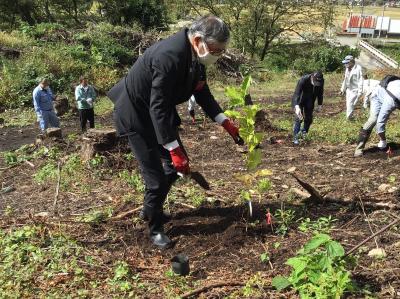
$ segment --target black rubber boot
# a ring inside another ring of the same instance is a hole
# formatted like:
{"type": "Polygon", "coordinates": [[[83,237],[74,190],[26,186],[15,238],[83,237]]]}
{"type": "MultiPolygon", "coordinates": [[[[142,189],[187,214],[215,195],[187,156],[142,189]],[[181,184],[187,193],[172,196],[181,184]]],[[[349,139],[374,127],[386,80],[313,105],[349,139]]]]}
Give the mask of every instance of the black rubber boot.
{"type": "MultiPolygon", "coordinates": [[[[172,215],[169,213],[164,211],[162,214],[161,219],[162,224],[168,223],[172,219],[172,215]]],[[[139,218],[144,221],[149,221],[149,217],[146,214],[144,210],[145,209],[142,209],[139,214],[139,218]]]]}
{"type": "Polygon", "coordinates": [[[359,133],[359,138],[357,146],[355,150],[354,156],[357,157],[359,157],[363,155],[363,151],[368,140],[372,131],[373,130],[364,130],[362,127],[359,133]]]}
{"type": "Polygon", "coordinates": [[[173,243],[169,237],[163,232],[153,232],[150,237],[154,245],[161,249],[167,249],[171,247],[172,247],[173,243]]]}

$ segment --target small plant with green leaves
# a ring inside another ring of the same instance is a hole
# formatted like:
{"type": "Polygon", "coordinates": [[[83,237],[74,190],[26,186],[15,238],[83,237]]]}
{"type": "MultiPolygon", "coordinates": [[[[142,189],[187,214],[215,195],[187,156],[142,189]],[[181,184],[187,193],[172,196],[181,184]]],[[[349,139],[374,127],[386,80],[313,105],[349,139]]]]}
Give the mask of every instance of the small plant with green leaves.
{"type": "Polygon", "coordinates": [[[299,230],[306,233],[311,231],[313,234],[322,233],[329,233],[334,226],[334,222],[338,221],[331,216],[327,216],[329,217],[321,217],[319,218],[315,221],[310,220],[310,218],[300,219],[302,221],[298,228],[299,228],[299,230]]]}
{"type": "Polygon", "coordinates": [[[393,184],[394,183],[396,182],[396,175],[394,174],[390,174],[387,178],[388,182],[393,184]]]}
{"type": "Polygon", "coordinates": [[[268,252],[263,252],[262,254],[261,252],[260,259],[262,263],[268,263],[270,260],[270,256],[268,252]]]}
{"type": "Polygon", "coordinates": [[[277,233],[284,236],[289,232],[290,226],[294,223],[295,215],[295,211],[290,209],[285,209],[282,207],[281,209],[277,209],[274,214],[275,220],[278,225],[276,229],[276,233],[277,233]]]}
{"type": "Polygon", "coordinates": [[[261,178],[257,183],[257,190],[260,194],[270,191],[272,187],[272,182],[267,178],[261,178]]]}
{"type": "Polygon", "coordinates": [[[42,166],[34,175],[34,181],[39,184],[41,185],[47,182],[51,182],[57,178],[57,165],[53,162],[51,161],[42,166]]]}
{"type": "Polygon", "coordinates": [[[189,199],[194,206],[196,207],[200,207],[205,201],[206,200],[205,195],[202,191],[198,189],[193,186],[185,188],[184,197],[189,199]]]}
{"type": "MultiPolygon", "coordinates": [[[[118,261],[115,263],[114,270],[114,277],[108,280],[108,284],[115,290],[119,292],[123,292],[123,293],[131,291],[133,289],[133,285],[130,278],[131,278],[132,274],[128,264],[126,262],[122,261],[118,261]]],[[[135,279],[139,279],[139,275],[136,275],[135,279]]]]}
{"type": "Polygon", "coordinates": [[[67,135],[66,138],[68,142],[74,142],[78,140],[78,136],[79,137],[77,133],[71,133],[67,135]]]}
{"type": "Polygon", "coordinates": [[[230,86],[226,87],[225,91],[225,95],[229,98],[229,102],[228,104],[230,109],[236,108],[237,107],[241,107],[245,105],[245,99],[248,94],[249,94],[249,90],[252,80],[251,75],[247,75],[244,79],[240,87],[232,86],[230,86]]]}
{"type": "Polygon", "coordinates": [[[3,157],[6,164],[11,166],[17,164],[18,164],[18,157],[16,153],[14,152],[5,152],[4,154],[3,152],[3,157]]]}
{"type": "Polygon", "coordinates": [[[262,296],[264,285],[266,284],[265,279],[262,278],[260,273],[258,271],[254,276],[250,277],[246,284],[241,290],[240,298],[258,298],[262,296]]]}
{"type": "Polygon", "coordinates": [[[292,272],[289,277],[277,276],[272,281],[273,286],[279,290],[282,290],[289,287],[293,287],[299,294],[301,298],[309,299],[310,298],[332,298],[337,299],[341,298],[345,292],[352,289],[352,284],[350,276],[350,272],[346,269],[347,263],[344,258],[345,254],[344,250],[340,243],[331,239],[330,235],[324,234],[317,234],[298,251],[297,256],[291,258],[285,263],[293,268],[292,272]]]}
{"type": "Polygon", "coordinates": [[[96,153],[95,157],[89,160],[89,164],[91,168],[96,169],[100,167],[104,164],[105,160],[105,157],[96,153]]]}
{"type": "Polygon", "coordinates": [[[145,189],[145,186],[140,176],[136,171],[132,171],[131,173],[127,170],[123,170],[123,171],[119,173],[119,177],[129,186],[134,188],[137,191],[142,193],[145,189]]]}
{"type": "Polygon", "coordinates": [[[100,224],[100,223],[105,221],[111,217],[113,213],[113,209],[111,207],[107,207],[107,208],[101,210],[97,210],[91,211],[88,213],[80,217],[79,216],[79,220],[85,222],[90,223],[95,225],[100,224]]]}
{"type": "Polygon", "coordinates": [[[240,195],[240,199],[245,202],[249,204],[249,214],[252,218],[252,202],[253,198],[258,198],[259,201],[261,201],[263,194],[269,191],[272,187],[272,183],[266,176],[272,175],[272,171],[267,169],[263,169],[256,171],[249,174],[249,173],[242,175],[237,175],[237,179],[243,182],[246,187],[245,189],[241,191],[240,195]]]}
{"type": "Polygon", "coordinates": [[[257,113],[260,109],[258,105],[244,106],[240,111],[232,111],[234,110],[225,111],[225,114],[229,117],[239,120],[239,133],[242,138],[247,146],[248,150],[247,155],[247,166],[249,170],[255,169],[261,162],[262,156],[261,151],[258,147],[261,142],[263,138],[263,134],[255,131],[256,117],[257,113]]]}
{"type": "Polygon", "coordinates": [[[230,110],[225,111],[226,116],[239,120],[239,134],[243,139],[248,148],[247,159],[247,166],[250,170],[255,168],[261,163],[261,152],[259,148],[257,148],[262,141],[263,135],[262,133],[255,132],[256,116],[257,112],[261,109],[259,105],[245,105],[245,97],[249,94],[249,90],[252,80],[250,74],[244,78],[244,80],[240,88],[232,86],[226,88],[225,94],[228,96],[230,110]],[[231,110],[235,108],[241,108],[237,110],[231,110]]]}
{"type": "Polygon", "coordinates": [[[5,152],[3,154],[4,161],[6,165],[13,166],[22,162],[31,160],[35,156],[31,153],[33,153],[35,149],[35,147],[32,143],[32,145],[24,145],[17,149],[18,150],[5,152]]]}

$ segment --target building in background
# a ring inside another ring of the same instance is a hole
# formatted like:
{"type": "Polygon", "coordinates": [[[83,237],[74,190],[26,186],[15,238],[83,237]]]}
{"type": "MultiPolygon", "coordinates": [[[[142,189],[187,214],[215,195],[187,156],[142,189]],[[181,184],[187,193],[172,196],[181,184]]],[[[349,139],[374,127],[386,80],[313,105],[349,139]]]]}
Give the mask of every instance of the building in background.
{"type": "Polygon", "coordinates": [[[394,19],[389,17],[385,17],[369,15],[363,15],[365,16],[357,15],[352,15],[343,22],[342,29],[343,33],[351,34],[356,35],[363,38],[372,38],[370,37],[380,38],[378,37],[384,38],[388,37],[393,38],[400,37],[400,19],[394,19]]]}

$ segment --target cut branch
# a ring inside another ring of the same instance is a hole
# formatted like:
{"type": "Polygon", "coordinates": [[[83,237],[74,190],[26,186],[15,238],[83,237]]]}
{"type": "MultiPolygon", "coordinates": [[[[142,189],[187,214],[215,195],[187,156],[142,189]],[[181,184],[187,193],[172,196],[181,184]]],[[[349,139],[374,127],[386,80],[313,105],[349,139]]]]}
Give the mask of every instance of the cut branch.
{"type": "Polygon", "coordinates": [[[226,282],[218,282],[210,284],[188,292],[184,294],[180,297],[182,299],[189,298],[209,290],[215,288],[217,288],[227,286],[244,286],[247,284],[246,283],[235,281],[230,281],[226,282]]]}

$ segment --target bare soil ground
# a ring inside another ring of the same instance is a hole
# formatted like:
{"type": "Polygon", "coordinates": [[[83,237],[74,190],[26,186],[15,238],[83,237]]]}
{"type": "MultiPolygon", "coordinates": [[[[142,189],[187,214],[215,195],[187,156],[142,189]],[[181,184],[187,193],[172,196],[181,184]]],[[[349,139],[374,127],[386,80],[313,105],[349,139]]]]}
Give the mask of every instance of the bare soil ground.
{"type": "MultiPolygon", "coordinates": [[[[185,183],[178,183],[172,190],[176,197],[165,205],[173,214],[173,220],[166,226],[167,232],[175,242],[174,248],[166,251],[156,250],[148,241],[146,224],[128,217],[115,221],[108,221],[94,225],[76,221],[74,217],[103,206],[114,206],[114,215],[139,206],[133,202],[125,204],[120,199],[132,190],[115,182],[111,173],[103,173],[87,194],[68,190],[60,192],[58,202],[58,216],[43,218],[33,216],[39,212],[51,212],[55,189],[54,184],[39,186],[32,181],[32,176],[46,160],[35,160],[32,167],[24,163],[10,168],[0,161],[2,186],[13,185],[17,190],[0,196],[0,224],[3,228],[28,223],[42,223],[50,228],[62,225],[67,232],[87,249],[98,251],[105,268],[110,267],[115,259],[125,259],[133,269],[149,285],[148,289],[137,291],[141,298],[163,298],[162,287],[171,282],[164,274],[171,267],[170,258],[178,253],[186,253],[190,259],[191,273],[188,279],[190,287],[194,288],[218,281],[246,281],[259,272],[265,284],[252,298],[297,298],[294,292],[278,293],[270,287],[271,278],[279,274],[289,274],[290,268],[283,263],[293,256],[312,235],[298,231],[299,222],[291,222],[291,228],[286,236],[280,236],[266,224],[265,217],[268,208],[272,213],[282,207],[296,211],[296,219],[307,217],[315,220],[319,217],[332,215],[337,221],[331,235],[348,250],[372,234],[359,203],[365,201],[366,211],[373,230],[377,230],[399,216],[400,199],[399,192],[378,191],[380,184],[388,184],[388,177],[393,174],[399,175],[400,151],[398,144],[392,144],[393,154],[389,156],[371,145],[364,157],[357,159],[353,157],[354,146],[324,144],[308,141],[295,148],[291,143],[290,132],[277,130],[268,125],[266,142],[262,145],[263,157],[261,168],[271,169],[273,174],[269,177],[273,184],[272,190],[255,203],[253,219],[249,218],[247,205],[240,202],[239,194],[245,187],[236,175],[246,173],[243,157],[227,134],[216,125],[199,117],[194,125],[184,116],[181,135],[191,160],[192,168],[201,172],[211,184],[211,190],[205,193],[206,200],[200,207],[190,208],[186,204],[192,205],[190,196],[180,189],[185,183]],[[295,173],[315,187],[328,198],[337,200],[321,204],[311,201],[306,203],[291,191],[292,187],[301,188],[286,170],[296,167],[295,173]],[[268,250],[271,263],[262,263],[259,255],[268,250]],[[7,205],[12,207],[15,212],[13,217],[4,214],[7,205]],[[272,144],[268,141],[275,139],[283,142],[272,144]],[[391,207],[378,207],[375,203],[391,207]]],[[[400,294],[400,235],[398,226],[380,235],[376,240],[387,253],[387,258],[377,261],[365,254],[375,246],[373,239],[366,244],[363,252],[357,253],[359,263],[352,271],[353,278],[359,286],[368,288],[380,298],[394,298],[400,294]]],[[[33,127],[22,128],[22,134],[16,129],[2,129],[1,144],[2,150],[14,149],[27,142],[32,142],[36,133],[33,127]]],[[[107,154],[107,167],[115,173],[124,169],[136,168],[136,161],[126,161],[122,156],[130,150],[121,141],[121,147],[107,154]]],[[[201,294],[202,298],[221,298],[228,295],[234,295],[240,287],[231,286],[206,290],[201,294]]],[[[69,143],[65,141],[51,141],[51,145],[59,145],[65,155],[79,151],[79,143],[69,143]]],[[[285,113],[290,114],[289,110],[276,109],[268,112],[269,118],[285,113]]],[[[65,132],[77,130],[77,119],[67,123],[65,132]]],[[[110,117],[98,121],[110,126],[110,117]]],[[[335,107],[329,107],[325,114],[333,113],[335,107]]],[[[175,290],[177,295],[184,293],[178,286],[175,290]]],[[[356,298],[362,295],[351,295],[356,298]]]]}

